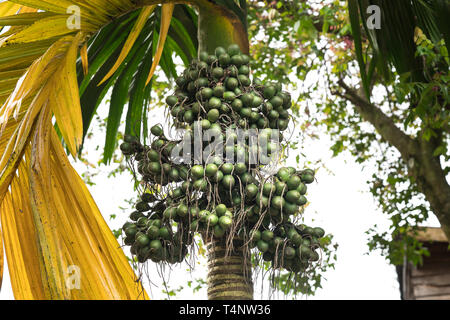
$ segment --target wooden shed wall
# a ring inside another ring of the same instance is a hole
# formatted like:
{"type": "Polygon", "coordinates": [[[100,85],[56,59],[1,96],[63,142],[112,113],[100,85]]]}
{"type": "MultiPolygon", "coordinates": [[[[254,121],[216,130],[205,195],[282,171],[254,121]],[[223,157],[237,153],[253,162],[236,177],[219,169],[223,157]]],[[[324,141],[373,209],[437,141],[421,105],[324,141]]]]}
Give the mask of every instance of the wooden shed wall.
{"type": "Polygon", "coordinates": [[[403,265],[402,280],[403,299],[430,300],[450,300],[450,252],[448,249],[449,244],[444,242],[435,242],[426,245],[430,252],[430,256],[424,258],[423,265],[415,267],[410,264],[403,265]]]}

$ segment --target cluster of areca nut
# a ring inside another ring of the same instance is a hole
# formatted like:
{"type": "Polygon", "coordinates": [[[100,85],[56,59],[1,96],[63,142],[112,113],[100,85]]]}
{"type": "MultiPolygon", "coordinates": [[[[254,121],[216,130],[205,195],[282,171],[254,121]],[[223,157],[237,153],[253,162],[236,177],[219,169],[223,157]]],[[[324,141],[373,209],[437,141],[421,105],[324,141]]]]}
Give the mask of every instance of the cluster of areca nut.
{"type": "Polygon", "coordinates": [[[166,102],[175,127],[183,129],[184,139],[171,140],[164,133],[161,125],[152,126],[151,132],[154,137],[150,145],[143,145],[134,136],[126,135],[120,148],[134,171],[141,187],[140,198],[122,229],[125,235],[124,242],[131,247],[131,253],[142,263],[147,261],[175,263],[184,261],[196,233],[201,234],[204,240],[221,238],[227,244],[238,238],[247,249],[262,253],[263,261],[271,261],[273,268],[297,272],[304,271],[320,258],[320,240],[325,234],[322,228],[296,223],[306,202],[307,184],[314,182],[314,171],[310,169],[301,170],[291,167],[284,167],[268,175],[263,169],[279,146],[290,120],[291,97],[276,83],[263,84],[259,79],[250,80],[249,57],[241,53],[238,45],[231,45],[227,48],[217,47],[213,56],[203,52],[190,64],[176,81],[177,85],[173,95],[167,97],[166,102]],[[199,160],[194,157],[196,130],[214,137],[214,141],[200,137],[202,151],[208,149],[209,153],[199,160]],[[236,134],[236,130],[257,132],[255,145],[249,135],[236,134]]]}

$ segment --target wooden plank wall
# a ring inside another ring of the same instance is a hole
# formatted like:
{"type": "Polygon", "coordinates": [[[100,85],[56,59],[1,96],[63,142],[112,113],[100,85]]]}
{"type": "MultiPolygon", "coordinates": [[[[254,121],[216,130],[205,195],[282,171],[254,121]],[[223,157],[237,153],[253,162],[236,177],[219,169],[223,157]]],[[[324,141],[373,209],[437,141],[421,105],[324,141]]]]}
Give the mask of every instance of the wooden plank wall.
{"type": "Polygon", "coordinates": [[[404,269],[404,278],[403,295],[405,299],[430,300],[450,300],[450,252],[448,249],[449,243],[435,242],[428,245],[430,253],[430,257],[425,257],[424,262],[422,266],[415,267],[411,265],[404,269]]]}

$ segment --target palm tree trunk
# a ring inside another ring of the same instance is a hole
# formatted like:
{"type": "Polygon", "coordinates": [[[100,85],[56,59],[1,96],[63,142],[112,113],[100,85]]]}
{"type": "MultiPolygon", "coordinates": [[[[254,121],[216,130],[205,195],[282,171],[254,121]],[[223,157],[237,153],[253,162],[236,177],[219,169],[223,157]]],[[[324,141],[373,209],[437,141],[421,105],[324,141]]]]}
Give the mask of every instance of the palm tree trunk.
{"type": "Polygon", "coordinates": [[[238,240],[233,241],[234,250],[228,252],[224,240],[212,240],[207,244],[208,266],[208,275],[207,279],[208,287],[208,300],[253,300],[253,288],[250,255],[242,249],[242,242],[238,240]]]}
{"type": "Polygon", "coordinates": [[[248,54],[249,48],[248,34],[246,29],[239,18],[234,13],[227,9],[218,5],[215,5],[209,2],[205,2],[201,1],[198,7],[199,11],[198,29],[199,51],[205,51],[212,55],[216,47],[221,46],[226,48],[229,44],[238,44],[240,47],[242,52],[248,54]]]}
{"type": "MultiPolygon", "coordinates": [[[[208,265],[208,299],[213,300],[249,300],[253,299],[253,287],[251,271],[251,262],[249,252],[244,252],[242,248],[242,242],[234,238],[233,243],[233,250],[227,251],[227,247],[224,240],[210,240],[207,245],[208,265]]],[[[220,46],[225,47],[235,43],[239,45],[242,52],[248,54],[249,50],[248,36],[246,28],[235,14],[223,7],[208,2],[199,4],[199,25],[198,29],[199,47],[199,51],[205,51],[212,55],[216,47],[220,46]]]]}

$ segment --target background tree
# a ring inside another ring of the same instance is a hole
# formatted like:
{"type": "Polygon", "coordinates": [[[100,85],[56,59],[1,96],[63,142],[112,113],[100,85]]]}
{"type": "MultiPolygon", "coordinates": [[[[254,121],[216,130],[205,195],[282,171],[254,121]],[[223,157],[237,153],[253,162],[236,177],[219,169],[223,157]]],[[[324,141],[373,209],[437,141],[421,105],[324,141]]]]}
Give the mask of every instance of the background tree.
{"type": "Polygon", "coordinates": [[[449,99],[448,95],[449,67],[448,47],[449,43],[448,1],[404,1],[249,1],[249,21],[250,38],[265,45],[251,45],[253,55],[270,78],[298,84],[298,106],[309,119],[299,118],[300,123],[314,136],[321,125],[335,141],[332,150],[335,155],[345,151],[353,155],[356,163],[375,168],[373,178],[369,183],[370,189],[383,212],[387,214],[392,223],[389,231],[379,230],[375,227],[367,232],[371,235],[369,249],[381,248],[392,263],[401,263],[405,254],[414,262],[419,262],[422,254],[426,251],[411,233],[433,213],[437,217],[448,238],[450,188],[448,182],[449,99]],[[379,19],[381,29],[368,28],[374,18],[379,19]],[[378,11],[368,11],[368,5],[377,5],[378,11]],[[274,67],[280,61],[285,62],[274,67]]]}

